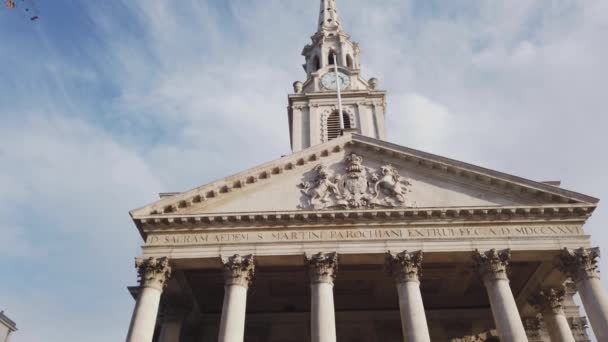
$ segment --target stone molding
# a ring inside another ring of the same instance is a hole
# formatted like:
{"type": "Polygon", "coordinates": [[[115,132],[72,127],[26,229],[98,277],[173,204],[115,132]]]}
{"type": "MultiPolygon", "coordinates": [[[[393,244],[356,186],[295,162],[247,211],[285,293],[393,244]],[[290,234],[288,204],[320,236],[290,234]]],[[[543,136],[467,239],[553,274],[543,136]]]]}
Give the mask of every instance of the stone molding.
{"type": "Polygon", "coordinates": [[[395,209],[383,208],[344,210],[305,210],[241,213],[186,214],[180,215],[170,214],[146,216],[133,219],[139,226],[167,228],[168,225],[186,226],[192,224],[207,226],[234,226],[240,224],[273,224],[280,225],[310,222],[321,223],[325,222],[336,224],[336,219],[346,220],[363,218],[380,220],[384,222],[397,221],[429,221],[433,222],[449,220],[470,221],[482,221],[487,220],[503,222],[507,222],[518,219],[529,221],[547,222],[547,220],[569,218],[584,220],[588,218],[594,207],[584,205],[578,206],[567,205],[563,206],[518,206],[498,207],[494,206],[480,207],[444,207],[422,208],[405,208],[395,209]]]}
{"type": "Polygon", "coordinates": [[[224,278],[226,286],[237,285],[248,288],[252,283],[255,272],[255,264],[253,255],[242,256],[238,254],[228,257],[221,257],[221,260],[224,267],[224,278]]]}
{"type": "Polygon", "coordinates": [[[564,310],[563,303],[565,292],[563,289],[547,288],[541,290],[537,293],[531,296],[528,301],[535,309],[541,313],[549,313],[555,315],[564,315],[564,310]]]}
{"type": "Polygon", "coordinates": [[[573,249],[564,248],[559,258],[559,269],[565,274],[571,277],[576,281],[579,281],[594,278],[599,279],[598,260],[600,256],[600,249],[597,247],[593,248],[581,248],[573,250],[573,249]]]}
{"type": "Polygon", "coordinates": [[[319,252],[319,253],[306,257],[309,265],[309,275],[311,284],[324,283],[333,284],[338,270],[338,256],[337,252],[325,253],[319,252]]]}
{"type": "Polygon", "coordinates": [[[508,265],[511,255],[510,249],[505,249],[497,251],[496,249],[491,249],[482,253],[476,249],[473,253],[473,259],[475,263],[475,267],[479,275],[485,282],[489,281],[504,280],[508,281],[508,277],[507,273],[508,269],[508,265]]]}
{"type": "Polygon", "coordinates": [[[389,250],[386,255],[386,264],[388,273],[393,277],[398,284],[409,282],[420,282],[420,279],[422,267],[423,251],[416,251],[412,252],[404,251],[393,255],[389,250]]]}
{"type": "MultiPolygon", "coordinates": [[[[272,175],[295,170],[311,161],[315,161],[348,148],[358,148],[371,151],[377,155],[392,159],[396,163],[400,161],[410,163],[416,167],[444,174],[459,181],[485,184],[495,190],[499,190],[517,196],[543,199],[548,205],[531,206],[537,208],[532,212],[521,207],[522,213],[533,214],[537,211],[554,216],[571,216],[588,217],[596,207],[597,199],[544,184],[527,180],[460,162],[354,134],[347,135],[293,154],[288,157],[262,165],[212,183],[207,184],[190,191],[166,198],[139,209],[130,212],[137,224],[143,220],[161,218],[166,214],[174,214],[185,208],[216,198],[234,190],[240,190],[256,182],[270,179],[272,175]]],[[[504,209],[509,212],[509,208],[504,209]]]]}
{"type": "Polygon", "coordinates": [[[163,290],[166,285],[167,280],[171,277],[171,267],[169,264],[169,259],[166,257],[151,257],[147,258],[135,258],[135,266],[137,269],[140,287],[150,287],[163,290]]]}

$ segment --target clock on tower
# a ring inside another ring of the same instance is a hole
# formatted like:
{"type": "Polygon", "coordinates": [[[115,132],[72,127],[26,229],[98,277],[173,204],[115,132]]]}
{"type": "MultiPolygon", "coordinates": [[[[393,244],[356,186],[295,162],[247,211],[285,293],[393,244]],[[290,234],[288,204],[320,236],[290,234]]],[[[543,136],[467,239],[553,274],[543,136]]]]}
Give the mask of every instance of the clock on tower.
{"type": "Polygon", "coordinates": [[[385,92],[377,89],[377,78],[366,80],[360,77],[360,52],[359,45],[351,40],[349,35],[342,30],[335,0],[322,0],[317,31],[311,38],[312,42],[304,47],[302,54],[305,58],[306,81],[302,82],[298,81],[294,83],[294,93],[288,96],[289,103],[288,110],[292,152],[295,152],[338,137],[341,133],[337,94],[339,88],[342,100],[342,118],[345,130],[355,133],[379,139],[385,139],[385,92]]]}

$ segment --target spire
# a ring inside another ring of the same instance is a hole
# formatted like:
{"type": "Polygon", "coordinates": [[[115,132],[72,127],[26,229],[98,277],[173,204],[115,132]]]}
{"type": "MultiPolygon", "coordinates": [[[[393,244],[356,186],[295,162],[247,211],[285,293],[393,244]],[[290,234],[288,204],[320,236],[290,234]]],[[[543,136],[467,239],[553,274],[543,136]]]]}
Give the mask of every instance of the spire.
{"type": "Polygon", "coordinates": [[[341,25],[337,9],[336,0],[321,0],[320,6],[319,23],[318,32],[327,31],[332,31],[336,32],[341,31],[341,25]]]}

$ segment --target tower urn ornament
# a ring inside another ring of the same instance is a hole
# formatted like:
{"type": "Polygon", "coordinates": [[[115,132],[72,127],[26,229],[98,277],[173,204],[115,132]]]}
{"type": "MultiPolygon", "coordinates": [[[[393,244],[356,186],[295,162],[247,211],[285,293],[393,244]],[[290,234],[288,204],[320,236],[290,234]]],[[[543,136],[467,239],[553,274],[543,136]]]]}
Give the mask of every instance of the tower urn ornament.
{"type": "Polygon", "coordinates": [[[327,166],[320,164],[313,168],[311,177],[299,184],[303,198],[300,208],[316,210],[325,209],[350,209],[383,207],[387,208],[408,207],[414,207],[414,203],[408,200],[407,195],[412,184],[400,175],[397,169],[389,164],[383,165],[376,171],[363,166],[363,158],[355,153],[350,153],[344,159],[344,171],[340,173],[331,171],[327,166]]]}

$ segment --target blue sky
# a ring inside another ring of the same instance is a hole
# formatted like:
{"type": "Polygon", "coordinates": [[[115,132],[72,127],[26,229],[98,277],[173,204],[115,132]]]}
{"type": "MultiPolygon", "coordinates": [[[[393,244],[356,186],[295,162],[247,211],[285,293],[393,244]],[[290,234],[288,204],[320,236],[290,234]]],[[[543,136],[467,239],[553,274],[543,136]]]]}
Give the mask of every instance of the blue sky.
{"type": "MultiPolygon", "coordinates": [[[[0,307],[19,324],[15,342],[81,341],[118,341],[124,339],[134,303],[125,288],[137,282],[132,258],[138,254],[141,241],[127,211],[153,201],[159,192],[184,190],[289,153],[286,98],[294,80],[303,80],[301,50],[316,28],[317,1],[283,0],[247,0],[170,1],[166,0],[36,1],[40,18],[33,23],[14,11],[0,10],[0,232],[0,307]]],[[[563,187],[602,198],[608,198],[606,114],[608,3],[602,0],[544,0],[496,1],[382,0],[340,0],[343,27],[361,44],[363,75],[380,78],[380,87],[389,90],[388,109],[389,141],[538,180],[563,180],[563,187]]],[[[597,245],[606,246],[608,215],[601,205],[587,227],[597,245]]]]}

